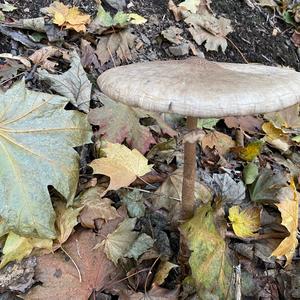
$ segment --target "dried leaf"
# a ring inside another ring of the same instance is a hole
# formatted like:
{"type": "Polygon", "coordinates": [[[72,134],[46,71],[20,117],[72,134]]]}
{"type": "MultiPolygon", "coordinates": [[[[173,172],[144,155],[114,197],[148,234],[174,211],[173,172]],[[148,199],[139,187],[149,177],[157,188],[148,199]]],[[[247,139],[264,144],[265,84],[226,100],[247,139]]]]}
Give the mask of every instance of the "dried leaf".
{"type": "Polygon", "coordinates": [[[218,151],[220,155],[225,155],[231,148],[235,146],[235,142],[233,141],[231,137],[223,133],[222,133],[215,130],[209,133],[202,139],[201,144],[204,149],[207,147],[212,148],[210,149],[214,148],[218,151]]]}
{"type": "Polygon", "coordinates": [[[203,288],[208,291],[212,291],[220,297],[220,299],[225,299],[229,289],[231,273],[231,268],[225,252],[226,250],[226,244],[218,232],[214,224],[214,215],[210,203],[198,208],[193,218],[180,226],[180,229],[187,242],[189,248],[192,252],[189,260],[189,264],[191,268],[192,277],[199,294],[203,292],[203,288]]]}
{"type": "Polygon", "coordinates": [[[168,261],[163,261],[159,264],[158,269],[158,270],[155,275],[153,282],[154,283],[158,285],[162,285],[167,277],[168,277],[170,271],[174,268],[180,267],[179,266],[168,261]]]}
{"type": "Polygon", "coordinates": [[[154,240],[148,235],[142,232],[132,244],[130,247],[130,249],[128,251],[124,256],[129,258],[133,258],[137,261],[139,257],[152,247],[154,243],[154,240]]]}
{"type": "Polygon", "coordinates": [[[131,184],[138,176],[142,176],[151,171],[152,167],[151,165],[148,165],[148,161],[140,152],[135,149],[131,150],[126,147],[126,146],[118,144],[107,143],[106,148],[103,149],[106,155],[106,157],[94,160],[90,165],[93,169],[95,174],[102,174],[110,177],[110,182],[108,187],[102,195],[104,195],[107,191],[112,190],[117,190],[122,187],[125,187],[131,184]]]}
{"type": "Polygon", "coordinates": [[[8,263],[15,260],[20,261],[25,257],[29,256],[34,248],[41,248],[45,249],[52,250],[52,240],[48,239],[30,238],[23,237],[16,234],[10,231],[6,239],[5,244],[2,251],[3,255],[1,259],[0,268],[4,267],[8,263]]]}
{"type": "Polygon", "coordinates": [[[81,63],[84,68],[94,66],[95,69],[100,69],[100,64],[96,55],[96,53],[94,49],[91,45],[91,43],[84,39],[81,39],[81,48],[80,46],[81,52],[81,63]]]}
{"type": "Polygon", "coordinates": [[[65,97],[69,99],[74,106],[87,113],[89,110],[89,106],[91,94],[91,89],[92,85],[88,79],[86,74],[81,64],[78,54],[75,51],[70,54],[71,64],[71,68],[67,71],[60,75],[49,74],[46,70],[41,70],[38,72],[40,79],[45,81],[49,83],[51,87],[50,88],[65,97]]]}
{"type": "Polygon", "coordinates": [[[220,120],[221,119],[214,118],[202,119],[198,118],[197,123],[197,127],[203,129],[203,128],[211,130],[213,130],[215,126],[220,120]]]}
{"type": "Polygon", "coordinates": [[[35,236],[43,238],[55,238],[54,221],[55,216],[47,187],[51,185],[71,204],[76,191],[79,171],[79,157],[73,148],[89,141],[91,135],[89,126],[84,115],[77,111],[63,109],[69,100],[60,96],[27,90],[23,81],[17,83],[4,94],[0,93],[0,143],[2,147],[0,151],[0,192],[1,196],[0,207],[0,214],[2,221],[0,225],[0,236],[12,231],[20,235],[29,236],[35,236]]]}
{"type": "Polygon", "coordinates": [[[286,227],[290,234],[290,235],[283,240],[276,249],[272,252],[272,256],[278,257],[285,256],[287,260],[286,265],[290,264],[298,244],[297,234],[298,226],[298,221],[299,199],[299,193],[297,193],[294,182],[292,182],[290,187],[285,187],[280,190],[277,198],[280,202],[276,205],[281,214],[282,221],[281,224],[286,227]]]}
{"type": "Polygon", "coordinates": [[[161,33],[164,38],[170,42],[175,44],[177,45],[181,44],[184,39],[180,36],[183,31],[182,29],[175,26],[170,26],[170,27],[162,31],[161,33]]]}
{"type": "Polygon", "coordinates": [[[17,7],[16,7],[8,2],[4,0],[4,3],[0,3],[0,10],[2,10],[4,12],[13,12],[11,11],[17,10],[17,7]]]}
{"type": "Polygon", "coordinates": [[[148,112],[119,103],[114,101],[99,92],[96,97],[105,105],[103,107],[92,109],[88,115],[88,119],[91,124],[99,126],[99,134],[108,141],[114,143],[121,143],[125,141],[130,147],[138,150],[143,154],[149,150],[151,144],[157,144],[151,133],[149,128],[140,124],[140,119],[152,117],[160,129],[160,134],[166,134],[170,136],[175,136],[176,132],[169,127],[160,117],[157,113],[152,112],[148,112]]]}
{"type": "Polygon", "coordinates": [[[229,215],[228,217],[231,222],[234,232],[238,237],[246,238],[255,236],[255,232],[259,231],[260,225],[260,209],[254,207],[245,209],[246,210],[240,211],[240,206],[232,206],[229,210],[229,215]]]}
{"type": "Polygon", "coordinates": [[[78,32],[82,31],[83,32],[87,31],[86,30],[86,26],[90,21],[90,16],[79,11],[80,10],[76,7],[71,7],[71,8],[58,1],[54,1],[48,8],[44,9],[44,11],[53,17],[53,23],[66,28],[67,29],[72,29],[78,32]]]}
{"type": "Polygon", "coordinates": [[[259,118],[252,116],[242,116],[240,117],[226,117],[224,120],[225,123],[227,127],[232,128],[238,128],[242,130],[243,131],[250,133],[254,133],[259,132],[263,123],[263,120],[259,118]]]}
{"type": "Polygon", "coordinates": [[[146,210],[144,203],[143,195],[140,191],[136,190],[132,190],[134,191],[129,192],[121,199],[122,201],[126,206],[129,216],[133,218],[134,217],[140,217],[144,216],[145,212],[145,208],[146,210]]]}
{"type": "Polygon", "coordinates": [[[83,227],[91,228],[95,228],[94,220],[99,219],[104,219],[107,223],[107,221],[115,219],[119,216],[116,209],[111,205],[112,201],[107,198],[100,198],[105,189],[96,185],[95,187],[90,188],[83,193],[80,197],[80,204],[83,208],[80,214],[80,222],[83,227]]]}
{"type": "Polygon", "coordinates": [[[214,16],[208,12],[206,12],[200,15],[198,14],[190,14],[184,21],[191,26],[189,30],[195,41],[198,45],[202,45],[205,41],[205,47],[207,51],[218,51],[219,47],[221,47],[222,51],[225,52],[227,45],[226,35],[233,31],[233,30],[228,19],[221,17],[219,19],[214,16]]]}
{"type": "Polygon", "coordinates": [[[105,240],[104,240],[99,244],[97,244],[95,248],[99,248],[100,246],[104,246],[104,251],[107,257],[117,265],[118,260],[126,254],[133,244],[136,239],[137,239],[138,233],[133,231],[136,222],[136,218],[127,218],[121,223],[120,223],[115,231],[107,236],[105,240]]]}
{"type": "Polygon", "coordinates": [[[179,288],[172,290],[166,289],[155,285],[145,294],[141,292],[136,293],[131,290],[123,290],[121,291],[119,299],[122,300],[144,300],[149,298],[152,300],[176,300],[180,299],[179,296],[179,288]]]}
{"type": "Polygon", "coordinates": [[[263,141],[259,140],[257,141],[251,142],[245,147],[235,147],[231,149],[233,152],[237,153],[240,159],[247,161],[252,161],[258,156],[259,156],[262,150],[264,143],[263,141]]]}
{"type": "Polygon", "coordinates": [[[9,53],[1,53],[0,56],[0,58],[3,58],[11,60],[15,60],[20,62],[27,68],[31,68],[31,64],[29,60],[27,58],[20,56],[15,56],[9,53]]]}

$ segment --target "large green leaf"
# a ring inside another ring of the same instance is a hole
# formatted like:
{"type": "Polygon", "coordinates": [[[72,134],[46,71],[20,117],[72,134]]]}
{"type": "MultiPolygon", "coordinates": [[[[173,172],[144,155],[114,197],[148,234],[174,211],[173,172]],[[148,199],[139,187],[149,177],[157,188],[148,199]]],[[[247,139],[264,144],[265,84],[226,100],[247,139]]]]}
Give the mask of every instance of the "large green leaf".
{"type": "Polygon", "coordinates": [[[0,93],[0,237],[9,231],[13,231],[19,235],[34,236],[45,238],[55,238],[54,224],[55,214],[50,199],[47,187],[51,185],[65,197],[70,204],[73,200],[78,180],[78,156],[73,147],[80,145],[88,140],[89,130],[85,115],[79,112],[63,109],[69,99],[59,96],[27,90],[23,81],[16,84],[5,93],[0,93]]]}

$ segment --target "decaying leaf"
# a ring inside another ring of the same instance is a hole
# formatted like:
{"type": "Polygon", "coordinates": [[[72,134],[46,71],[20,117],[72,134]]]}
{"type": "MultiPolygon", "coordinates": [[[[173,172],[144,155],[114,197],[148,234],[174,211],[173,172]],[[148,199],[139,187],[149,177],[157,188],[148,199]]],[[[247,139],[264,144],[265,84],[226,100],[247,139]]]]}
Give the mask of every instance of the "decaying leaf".
{"type": "Polygon", "coordinates": [[[122,31],[105,36],[101,36],[97,45],[96,53],[101,64],[102,65],[111,60],[113,60],[115,55],[122,61],[128,61],[132,60],[131,48],[132,50],[135,44],[136,36],[128,30],[122,30],[122,31]]]}
{"type": "Polygon", "coordinates": [[[79,158],[73,147],[77,146],[89,141],[90,135],[90,128],[83,114],[77,111],[63,109],[69,100],[60,96],[32,91],[25,88],[25,83],[22,81],[17,83],[4,94],[0,92],[0,142],[2,147],[0,151],[0,192],[1,196],[0,207],[0,215],[3,221],[0,225],[0,236],[12,231],[20,235],[33,236],[44,238],[55,238],[54,221],[55,216],[48,191],[48,186],[51,185],[71,203],[76,192],[79,170],[79,158]]]}
{"type": "Polygon", "coordinates": [[[121,222],[115,231],[107,236],[105,240],[104,240],[99,244],[97,244],[95,248],[100,248],[98,247],[104,246],[104,251],[108,258],[116,264],[117,264],[118,260],[126,254],[131,247],[135,240],[137,239],[138,233],[133,231],[136,223],[136,218],[128,218],[121,222]]]}
{"type": "Polygon", "coordinates": [[[169,274],[170,271],[174,268],[180,267],[179,266],[168,261],[162,261],[159,266],[154,278],[153,282],[158,285],[162,285],[169,274]]]}
{"type": "Polygon", "coordinates": [[[0,53],[0,58],[2,58],[12,60],[18,61],[22,63],[26,68],[31,68],[31,64],[30,61],[26,58],[25,57],[12,55],[11,53],[0,53]]]}
{"type": "Polygon", "coordinates": [[[0,3],[0,10],[2,10],[4,12],[13,12],[11,11],[17,10],[17,7],[16,7],[8,2],[4,0],[4,3],[0,3]]]}
{"type": "Polygon", "coordinates": [[[229,289],[231,270],[230,264],[226,256],[226,243],[220,235],[217,230],[214,223],[214,215],[210,203],[209,203],[197,209],[194,217],[179,227],[186,240],[189,248],[192,252],[189,260],[189,264],[191,268],[193,281],[198,291],[199,295],[205,290],[211,291],[222,299],[225,299],[229,289]]]}
{"type": "Polygon", "coordinates": [[[212,118],[204,119],[198,118],[197,123],[197,128],[199,128],[204,129],[202,128],[213,130],[215,126],[220,120],[221,119],[216,118],[212,118]]]}
{"type": "Polygon", "coordinates": [[[100,69],[100,67],[101,67],[97,57],[94,49],[91,45],[91,43],[84,39],[81,39],[81,43],[80,47],[81,51],[81,63],[84,68],[94,66],[95,69],[100,69]]]}
{"type": "Polygon", "coordinates": [[[250,133],[254,133],[260,131],[261,127],[263,123],[263,120],[257,117],[251,116],[242,116],[240,117],[226,117],[224,120],[225,123],[227,127],[232,128],[238,128],[242,130],[243,131],[250,133]]]}
{"type": "Polygon", "coordinates": [[[231,137],[223,133],[214,130],[209,133],[201,140],[201,144],[204,149],[206,148],[204,147],[214,148],[218,151],[220,155],[225,155],[231,148],[235,146],[235,142],[233,141],[231,137]]]}
{"type": "Polygon", "coordinates": [[[114,219],[113,223],[107,223],[101,230],[101,235],[97,235],[93,232],[89,230],[80,230],[73,234],[63,247],[67,255],[62,251],[57,251],[53,254],[50,254],[38,257],[38,263],[35,276],[36,280],[43,283],[32,288],[25,297],[26,300],[53,299],[67,300],[72,299],[76,299],[81,300],[88,299],[91,294],[94,290],[98,291],[114,280],[119,280],[121,273],[107,258],[104,252],[100,249],[93,250],[93,247],[99,242],[110,232],[115,228],[114,219]],[[74,263],[68,258],[71,257],[74,263]]]}
{"type": "Polygon", "coordinates": [[[298,226],[298,222],[299,198],[299,194],[296,190],[294,183],[292,182],[290,187],[285,187],[281,189],[277,197],[280,202],[275,204],[280,212],[281,214],[282,220],[281,224],[286,227],[290,234],[288,237],[286,237],[272,253],[272,256],[278,257],[285,256],[287,260],[286,265],[290,264],[298,244],[297,234],[298,226]]]}
{"type": "Polygon", "coordinates": [[[50,251],[52,250],[52,240],[48,239],[30,238],[22,237],[12,232],[10,232],[7,237],[2,251],[3,255],[1,259],[0,268],[4,267],[8,263],[15,260],[20,261],[25,257],[29,256],[34,248],[41,248],[46,249],[50,251]]]}
{"type": "Polygon", "coordinates": [[[149,249],[153,246],[154,242],[154,240],[148,235],[144,233],[141,233],[132,244],[127,252],[124,256],[129,258],[133,258],[136,260],[149,249]]]}
{"type": "Polygon", "coordinates": [[[68,59],[68,55],[66,50],[62,49],[52,46],[48,46],[40,49],[34,52],[29,58],[34,64],[39,65],[43,68],[50,71],[54,72],[55,71],[55,67],[58,63],[54,61],[49,60],[49,58],[59,56],[61,55],[68,59]]]}
{"type": "Polygon", "coordinates": [[[257,141],[251,142],[245,147],[235,147],[231,149],[234,152],[238,154],[239,158],[246,161],[251,161],[255,159],[261,153],[264,143],[263,141],[259,140],[257,141]]]}
{"type": "Polygon", "coordinates": [[[256,164],[252,162],[250,162],[244,167],[243,174],[243,178],[246,185],[251,184],[254,182],[259,174],[259,172],[258,168],[256,164]]]}
{"type": "Polygon", "coordinates": [[[112,100],[101,93],[97,93],[97,98],[105,105],[102,107],[93,109],[89,112],[88,119],[91,124],[99,126],[99,134],[106,140],[113,143],[121,143],[125,141],[129,146],[138,150],[143,154],[149,150],[151,144],[157,144],[151,133],[149,128],[140,124],[140,119],[150,117],[155,120],[160,129],[159,133],[171,136],[175,136],[176,132],[167,125],[160,117],[157,113],[152,112],[148,112],[119,103],[112,100]]]}
{"type": "Polygon", "coordinates": [[[233,30],[230,24],[230,20],[222,17],[217,18],[208,12],[205,12],[201,14],[191,14],[185,19],[185,23],[189,24],[190,26],[189,30],[195,41],[198,45],[202,45],[205,41],[205,47],[207,51],[218,51],[220,46],[224,53],[227,47],[227,42],[226,38],[227,34],[233,31],[233,30]]]}
{"type": "Polygon", "coordinates": [[[81,64],[80,58],[75,51],[70,54],[71,68],[67,71],[60,75],[52,74],[49,73],[45,70],[41,70],[38,72],[40,79],[45,81],[50,84],[50,88],[63,96],[69,99],[74,106],[87,113],[89,110],[89,106],[91,93],[91,89],[92,85],[88,79],[86,74],[81,64]]]}
{"type": "Polygon", "coordinates": [[[122,201],[126,206],[128,213],[129,216],[133,218],[134,217],[140,217],[144,216],[146,208],[144,202],[143,195],[140,191],[136,190],[135,190],[128,192],[126,195],[121,198],[122,201]]]}
{"type": "Polygon", "coordinates": [[[251,237],[255,236],[255,232],[259,231],[260,225],[260,209],[255,207],[248,208],[242,211],[240,211],[240,207],[238,206],[234,206],[229,209],[229,215],[228,217],[231,222],[234,232],[237,236],[244,238],[251,237]]]}
{"type": "Polygon", "coordinates": [[[102,193],[103,195],[104,188],[97,186],[90,188],[83,193],[80,197],[80,204],[83,208],[80,214],[80,222],[83,227],[91,228],[95,228],[94,220],[99,219],[103,219],[106,221],[113,220],[119,216],[116,209],[111,205],[112,201],[107,198],[101,198],[102,193]]]}
{"type": "Polygon", "coordinates": [[[149,298],[152,300],[178,300],[179,298],[179,288],[177,287],[176,289],[172,290],[166,289],[155,285],[145,294],[141,292],[137,292],[137,293],[131,290],[122,290],[120,294],[120,299],[125,300],[145,300],[149,298]]]}
{"type": "Polygon", "coordinates": [[[183,40],[183,37],[181,37],[181,33],[184,31],[182,29],[175,26],[170,26],[170,27],[162,31],[161,33],[164,38],[172,43],[176,44],[177,45],[181,44],[183,40]]]}
{"type": "Polygon", "coordinates": [[[6,81],[11,79],[12,78],[17,75],[18,71],[21,71],[25,69],[25,66],[17,61],[16,60],[6,59],[6,61],[4,64],[0,64],[0,84],[1,84],[6,81]]]}
{"type": "Polygon", "coordinates": [[[90,16],[79,11],[80,10],[76,7],[70,7],[58,1],[54,1],[48,8],[43,9],[43,11],[52,16],[53,20],[52,19],[53,23],[66,28],[67,29],[72,29],[78,32],[82,31],[85,32],[86,30],[86,26],[90,21],[90,16]]]}

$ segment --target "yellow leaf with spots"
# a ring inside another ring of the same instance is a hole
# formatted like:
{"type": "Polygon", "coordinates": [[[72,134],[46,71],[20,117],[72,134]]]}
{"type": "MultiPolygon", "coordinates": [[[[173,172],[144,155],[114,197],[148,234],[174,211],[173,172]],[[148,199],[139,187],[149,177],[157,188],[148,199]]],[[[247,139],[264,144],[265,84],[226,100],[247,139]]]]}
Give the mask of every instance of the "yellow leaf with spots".
{"type": "Polygon", "coordinates": [[[0,267],[1,268],[5,266],[8,263],[15,260],[20,261],[25,257],[29,256],[34,248],[39,248],[51,250],[52,248],[52,240],[50,239],[28,238],[20,236],[12,232],[10,232],[7,237],[5,244],[2,251],[3,252],[3,256],[1,260],[0,267]]]}
{"type": "Polygon", "coordinates": [[[142,176],[151,171],[152,167],[151,165],[148,165],[148,161],[140,152],[135,149],[131,150],[125,146],[120,144],[107,143],[107,144],[103,151],[106,155],[106,157],[94,160],[90,165],[93,169],[95,174],[102,174],[110,177],[110,183],[107,189],[103,192],[102,197],[108,190],[117,190],[122,187],[125,187],[131,184],[138,176],[142,176]]]}
{"type": "Polygon", "coordinates": [[[275,204],[280,212],[282,220],[281,224],[286,227],[290,234],[288,237],[286,237],[272,253],[272,256],[278,257],[285,256],[287,260],[286,265],[290,263],[294,254],[296,248],[298,244],[297,235],[298,221],[299,199],[299,193],[297,193],[294,182],[292,180],[290,187],[285,187],[280,190],[277,197],[280,202],[281,203],[275,204]]]}
{"type": "Polygon", "coordinates": [[[256,208],[249,208],[242,211],[240,211],[240,207],[238,206],[234,206],[229,209],[229,221],[230,219],[235,234],[238,236],[243,238],[255,236],[255,232],[259,230],[260,224],[260,209],[256,208]]]}

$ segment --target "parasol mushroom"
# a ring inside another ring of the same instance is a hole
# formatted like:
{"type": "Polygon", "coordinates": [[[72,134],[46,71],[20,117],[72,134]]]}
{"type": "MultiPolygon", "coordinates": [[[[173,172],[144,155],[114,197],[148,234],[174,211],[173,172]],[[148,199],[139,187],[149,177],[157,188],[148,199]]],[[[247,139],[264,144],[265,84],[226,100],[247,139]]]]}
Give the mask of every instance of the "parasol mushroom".
{"type": "MultiPolygon", "coordinates": [[[[111,69],[100,75],[97,81],[102,92],[115,100],[131,106],[135,106],[152,111],[183,114],[187,117],[187,129],[194,130],[197,126],[197,117],[214,117],[237,116],[263,113],[280,110],[300,102],[300,73],[288,68],[272,67],[255,64],[218,63],[196,58],[176,61],[160,61],[134,64],[111,69]]],[[[184,148],[184,169],[182,193],[182,215],[185,220],[193,215],[194,207],[194,189],[196,165],[196,144],[186,142],[184,148]]]]}

